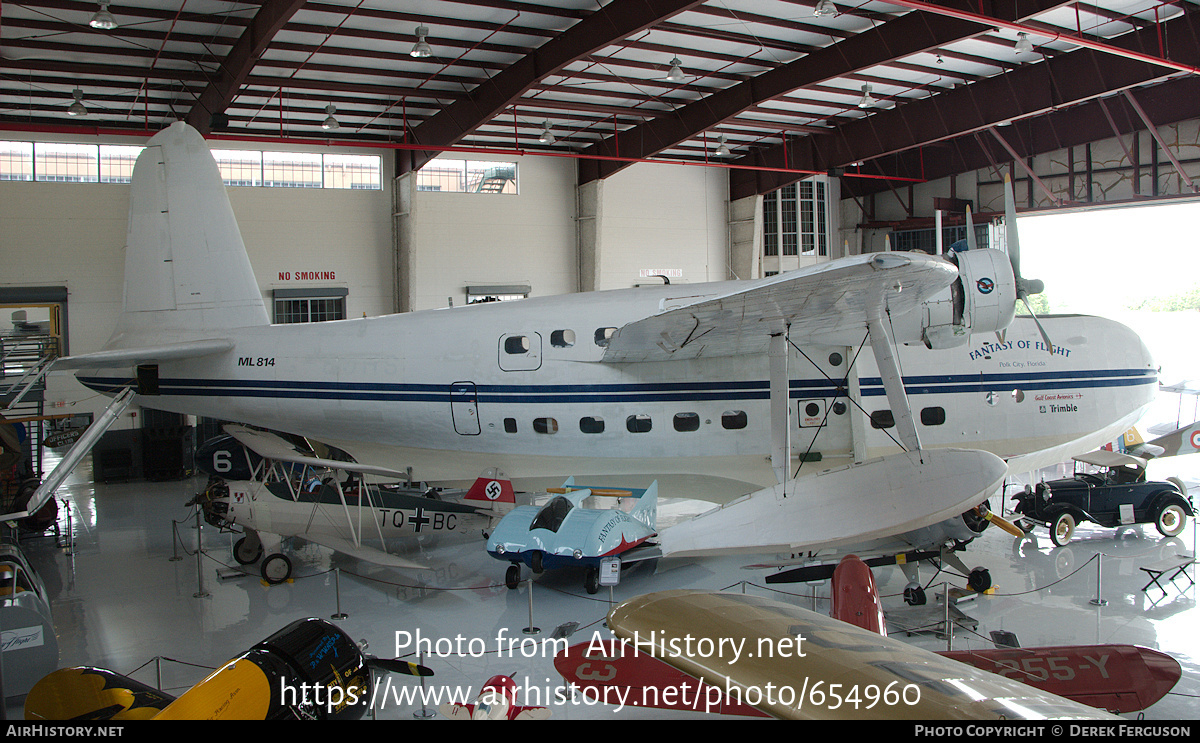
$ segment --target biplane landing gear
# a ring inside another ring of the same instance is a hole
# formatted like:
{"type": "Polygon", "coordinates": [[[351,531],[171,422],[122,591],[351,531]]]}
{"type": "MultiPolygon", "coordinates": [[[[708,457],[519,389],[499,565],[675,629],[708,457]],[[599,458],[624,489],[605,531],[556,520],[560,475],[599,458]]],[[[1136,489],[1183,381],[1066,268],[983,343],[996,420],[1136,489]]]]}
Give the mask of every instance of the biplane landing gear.
{"type": "Polygon", "coordinates": [[[981,567],[977,567],[969,573],[967,581],[970,588],[977,593],[984,593],[992,587],[992,580],[989,571],[985,568],[981,567]]]}
{"type": "Polygon", "coordinates": [[[923,588],[919,585],[911,585],[904,588],[903,596],[905,603],[911,606],[916,606],[925,605],[926,601],[926,596],[923,588]]]}
{"type": "Polygon", "coordinates": [[[261,541],[255,536],[247,535],[236,541],[233,547],[233,554],[235,561],[242,565],[248,565],[254,563],[262,556],[263,552],[261,541]]]}
{"type": "Polygon", "coordinates": [[[512,564],[507,568],[505,576],[505,583],[508,589],[515,590],[520,585],[520,566],[516,564],[512,564]]]}
{"type": "Polygon", "coordinates": [[[289,558],[282,554],[276,553],[264,559],[260,567],[261,573],[263,580],[272,585],[282,583],[290,578],[292,571],[292,564],[289,558]]]}

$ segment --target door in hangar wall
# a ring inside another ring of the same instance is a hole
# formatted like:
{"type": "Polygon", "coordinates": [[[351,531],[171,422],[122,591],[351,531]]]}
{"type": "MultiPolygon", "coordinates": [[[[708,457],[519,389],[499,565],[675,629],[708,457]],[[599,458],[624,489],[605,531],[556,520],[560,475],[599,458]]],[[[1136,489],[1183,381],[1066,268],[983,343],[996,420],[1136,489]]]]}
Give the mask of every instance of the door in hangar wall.
{"type": "Polygon", "coordinates": [[[450,391],[452,422],[456,432],[461,435],[478,435],[481,431],[479,420],[477,392],[475,383],[469,382],[455,382],[450,387],[450,391]]]}

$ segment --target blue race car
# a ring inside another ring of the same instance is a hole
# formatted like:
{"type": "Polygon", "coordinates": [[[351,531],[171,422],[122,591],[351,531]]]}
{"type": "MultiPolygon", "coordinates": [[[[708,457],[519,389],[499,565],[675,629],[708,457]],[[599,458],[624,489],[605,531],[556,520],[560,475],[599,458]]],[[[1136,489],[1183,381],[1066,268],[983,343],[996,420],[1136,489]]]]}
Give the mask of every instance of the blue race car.
{"type": "Polygon", "coordinates": [[[491,534],[486,549],[494,558],[512,563],[506,573],[506,585],[513,589],[520,583],[520,563],[527,564],[535,573],[566,567],[579,566],[585,568],[585,588],[590,594],[599,591],[599,565],[604,558],[625,555],[656,535],[657,481],[638,496],[638,491],[589,488],[575,489],[572,477],[563,488],[547,491],[556,494],[542,506],[518,506],[502,519],[491,534]],[[631,510],[583,507],[583,501],[592,496],[638,497],[638,504],[631,510]]]}

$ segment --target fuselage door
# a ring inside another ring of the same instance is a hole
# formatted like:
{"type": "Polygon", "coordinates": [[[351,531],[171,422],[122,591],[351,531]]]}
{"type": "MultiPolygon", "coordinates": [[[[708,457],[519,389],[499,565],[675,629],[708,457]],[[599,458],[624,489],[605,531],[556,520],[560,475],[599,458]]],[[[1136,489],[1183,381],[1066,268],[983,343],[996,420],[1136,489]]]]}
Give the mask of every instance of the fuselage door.
{"type": "Polygon", "coordinates": [[[479,435],[481,431],[479,420],[478,405],[476,385],[472,382],[455,382],[450,387],[451,409],[453,426],[456,432],[461,435],[479,435]]]}

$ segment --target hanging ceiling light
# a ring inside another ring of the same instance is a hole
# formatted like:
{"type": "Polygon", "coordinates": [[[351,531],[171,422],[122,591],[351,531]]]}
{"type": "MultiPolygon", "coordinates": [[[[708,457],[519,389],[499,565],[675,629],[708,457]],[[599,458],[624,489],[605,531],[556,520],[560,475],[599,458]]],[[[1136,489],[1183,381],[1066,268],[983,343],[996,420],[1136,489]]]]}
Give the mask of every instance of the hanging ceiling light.
{"type": "Polygon", "coordinates": [[[681,61],[678,57],[674,57],[670,62],[671,66],[666,78],[668,81],[675,82],[682,82],[684,79],[684,75],[681,68],[681,61]]]}
{"type": "Polygon", "coordinates": [[[543,130],[539,138],[539,142],[546,144],[553,144],[556,142],[556,138],[550,130],[550,125],[548,121],[543,121],[543,130]]]}
{"type": "Polygon", "coordinates": [[[832,0],[820,0],[814,9],[813,14],[816,17],[837,15],[837,10],[832,0]]]}
{"type": "Polygon", "coordinates": [[[424,58],[432,56],[432,50],[426,39],[429,32],[429,28],[423,25],[416,28],[417,41],[410,52],[410,56],[417,58],[424,58]]]}
{"type": "Polygon", "coordinates": [[[1023,32],[1019,32],[1014,48],[1015,53],[1028,53],[1033,51],[1033,46],[1027,34],[1023,32]]]}
{"type": "Polygon", "coordinates": [[[82,116],[87,115],[88,111],[82,102],[83,95],[81,89],[77,88],[73,90],[74,102],[68,107],[67,112],[69,116],[82,116]]]}
{"type": "Polygon", "coordinates": [[[325,109],[328,117],[322,122],[321,127],[324,130],[333,130],[339,128],[340,125],[334,116],[336,109],[333,104],[329,104],[325,109]]]}
{"type": "Polygon", "coordinates": [[[716,155],[720,157],[727,157],[732,154],[730,149],[727,144],[725,135],[720,135],[718,142],[718,146],[716,149],[716,155]]]}
{"type": "Polygon", "coordinates": [[[92,17],[89,22],[90,27],[102,30],[111,30],[117,27],[117,23],[114,17],[108,10],[109,0],[102,0],[99,4],[100,8],[92,17]]]}
{"type": "Polygon", "coordinates": [[[862,87],[862,96],[857,105],[860,108],[865,109],[874,107],[878,104],[872,95],[872,88],[870,84],[864,84],[862,87]]]}

